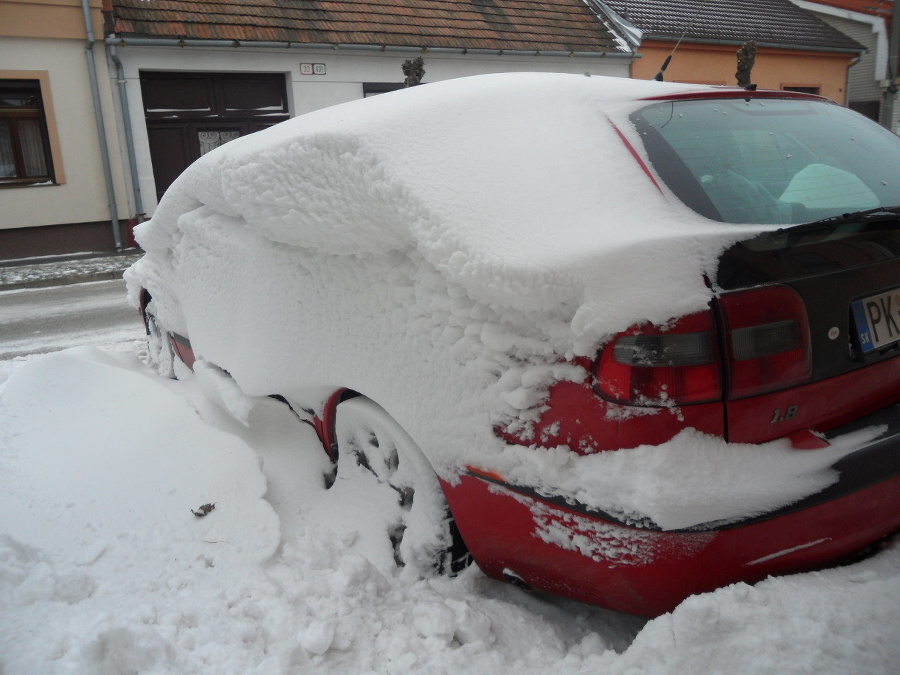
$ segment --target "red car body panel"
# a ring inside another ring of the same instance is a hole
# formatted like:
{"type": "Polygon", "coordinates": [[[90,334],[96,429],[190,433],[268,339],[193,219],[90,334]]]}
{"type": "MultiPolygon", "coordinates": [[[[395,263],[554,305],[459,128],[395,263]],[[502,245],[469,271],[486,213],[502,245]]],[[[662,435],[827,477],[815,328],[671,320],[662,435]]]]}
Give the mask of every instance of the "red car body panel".
{"type": "Polygon", "coordinates": [[[900,476],[812,508],[739,527],[699,532],[666,532],[641,530],[605,521],[518,493],[483,477],[467,475],[456,484],[443,483],[444,491],[470,552],[486,574],[497,579],[519,578],[530,587],[629,613],[651,617],[674,609],[687,595],[705,592],[739,581],[753,583],[771,575],[807,571],[841,559],[900,528],[900,476]],[[545,541],[538,534],[557,523],[579,541],[578,551],[545,541]]]}
{"type": "Polygon", "coordinates": [[[728,441],[744,443],[759,443],[771,440],[774,430],[781,437],[803,430],[826,431],[871,413],[898,399],[898,383],[900,379],[900,359],[894,358],[826,380],[756,397],[727,402],[729,416],[734,420],[729,427],[728,441]],[[783,419],[784,413],[795,405],[796,412],[791,419],[783,419]]]}
{"type": "Polygon", "coordinates": [[[638,410],[607,401],[598,396],[590,379],[582,382],[560,381],[551,387],[547,407],[534,425],[536,437],[512,434],[497,430],[499,436],[510,443],[526,445],[535,444],[546,447],[564,445],[581,454],[635,447],[641,445],[657,445],[672,439],[681,429],[690,428],[721,437],[724,433],[724,405],[720,402],[673,408],[646,408],[638,410]]]}
{"type": "MultiPolygon", "coordinates": [[[[467,546],[482,570],[491,577],[520,579],[528,586],[622,611],[651,617],[671,610],[687,596],[739,581],[752,583],[770,575],[804,571],[834,563],[900,529],[900,479],[894,466],[860,484],[835,488],[826,498],[741,524],[721,528],[700,526],[693,531],[661,531],[630,527],[585,510],[542,499],[535,491],[505,483],[503,477],[474,468],[456,484],[441,483],[467,546]],[[539,533],[554,525],[570,534],[577,550],[543,540],[539,533]]],[[[656,409],[649,414],[625,415],[597,395],[591,381],[556,383],[536,429],[554,429],[540,438],[541,446],[564,444],[581,453],[664,443],[686,427],[725,438],[725,406],[742,421],[729,429],[730,441],[755,444],[786,436],[801,453],[829,446],[819,432],[876,411],[899,399],[900,359],[894,358],[828,380],[742,400],[656,409]],[[793,419],[773,422],[774,410],[786,410],[793,405],[799,406],[793,419]]],[[[900,436],[890,439],[894,447],[882,452],[900,461],[900,436]]],[[[527,445],[537,440],[501,434],[507,442],[527,445]]]]}
{"type": "Polygon", "coordinates": [[[192,369],[196,359],[189,340],[185,337],[178,334],[171,335],[171,343],[174,350],[178,357],[187,367],[192,369]]]}

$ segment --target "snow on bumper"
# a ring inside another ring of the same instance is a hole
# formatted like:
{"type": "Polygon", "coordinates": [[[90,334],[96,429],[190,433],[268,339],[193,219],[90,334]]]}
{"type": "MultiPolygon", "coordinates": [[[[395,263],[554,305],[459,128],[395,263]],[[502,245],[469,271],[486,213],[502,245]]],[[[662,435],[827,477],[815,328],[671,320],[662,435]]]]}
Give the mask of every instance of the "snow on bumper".
{"type": "Polygon", "coordinates": [[[664,530],[647,519],[639,520],[612,514],[531,488],[508,483],[496,473],[471,469],[454,484],[442,484],[470,552],[486,574],[497,579],[513,576],[533,588],[635,614],[654,616],[671,610],[686,597],[737,582],[753,583],[770,575],[798,572],[835,563],[900,529],[900,405],[893,405],[828,435],[833,439],[867,438],[832,466],[840,478],[825,489],[777,509],[738,521],[705,523],[688,528],[664,530]],[[852,435],[875,423],[880,432],[876,437],[852,435]]]}

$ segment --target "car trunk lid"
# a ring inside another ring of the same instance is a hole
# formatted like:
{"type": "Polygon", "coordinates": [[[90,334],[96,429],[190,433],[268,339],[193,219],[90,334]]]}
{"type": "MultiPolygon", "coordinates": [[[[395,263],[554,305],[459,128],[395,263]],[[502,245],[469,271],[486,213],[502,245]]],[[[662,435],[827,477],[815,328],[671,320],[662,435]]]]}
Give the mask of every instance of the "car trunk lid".
{"type": "Polygon", "coordinates": [[[836,221],[825,226],[802,226],[769,232],[730,247],[721,257],[715,283],[718,289],[717,310],[725,327],[723,352],[729,355],[725,374],[727,438],[734,442],[761,442],[807,430],[824,431],[900,399],[900,221],[896,215],[865,222],[865,218],[836,221]],[[795,327],[785,326],[793,311],[787,310],[788,319],[755,322],[770,332],[757,338],[760,350],[779,349],[779,338],[786,353],[788,333],[805,341],[806,372],[797,377],[797,359],[786,359],[785,372],[778,374],[779,362],[768,364],[770,384],[754,390],[741,385],[742,369],[747,361],[747,347],[737,347],[733,324],[741,318],[744,306],[738,301],[746,294],[758,294],[762,305],[769,299],[776,314],[786,299],[797,298],[800,308],[795,327]]]}

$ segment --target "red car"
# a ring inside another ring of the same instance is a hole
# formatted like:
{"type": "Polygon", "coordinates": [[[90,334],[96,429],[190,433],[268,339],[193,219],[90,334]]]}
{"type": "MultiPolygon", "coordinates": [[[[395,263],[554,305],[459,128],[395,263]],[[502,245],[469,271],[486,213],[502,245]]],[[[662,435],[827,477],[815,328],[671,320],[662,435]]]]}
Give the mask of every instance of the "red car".
{"type": "Polygon", "coordinates": [[[315,428],[339,478],[348,457],[396,491],[399,510],[392,538],[398,563],[453,571],[471,558],[489,577],[648,617],[672,610],[684,597],[728,584],[827,566],[851,559],[900,528],[900,139],[861,116],[822,98],[803,94],[555,75],[501,75],[433,84],[304,116],[220,148],[186,171],[137,235],[147,254],[127,275],[133,299],[143,312],[162,371],[187,373],[197,359],[229,377],[248,396],[277,396],[315,428]]]}

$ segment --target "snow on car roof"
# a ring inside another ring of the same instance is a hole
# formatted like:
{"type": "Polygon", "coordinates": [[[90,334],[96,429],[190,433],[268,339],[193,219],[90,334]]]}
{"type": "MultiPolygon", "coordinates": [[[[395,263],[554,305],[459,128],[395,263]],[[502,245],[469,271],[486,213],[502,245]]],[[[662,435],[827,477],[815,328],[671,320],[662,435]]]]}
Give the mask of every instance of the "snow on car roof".
{"type": "Polygon", "coordinates": [[[642,319],[661,321],[703,307],[710,296],[702,278],[725,246],[750,234],[750,228],[704,221],[654,184],[619,137],[618,128],[637,149],[641,143],[626,116],[646,97],[693,92],[703,87],[602,77],[521,73],[481,76],[441,82],[313,112],[229,143],[199,160],[172,185],[153,219],[153,228],[139,233],[145,249],[167,246],[182,213],[203,206],[224,216],[242,219],[268,239],[329,254],[360,255],[414,247],[449,280],[463,285],[473,300],[526,312],[566,306],[578,309],[574,326],[592,346],[598,336],[642,319]]]}

